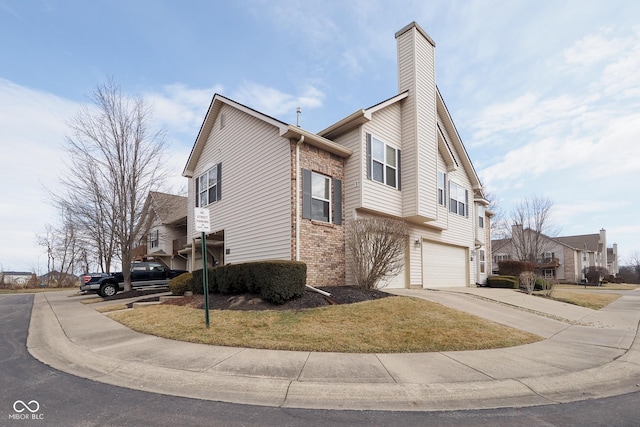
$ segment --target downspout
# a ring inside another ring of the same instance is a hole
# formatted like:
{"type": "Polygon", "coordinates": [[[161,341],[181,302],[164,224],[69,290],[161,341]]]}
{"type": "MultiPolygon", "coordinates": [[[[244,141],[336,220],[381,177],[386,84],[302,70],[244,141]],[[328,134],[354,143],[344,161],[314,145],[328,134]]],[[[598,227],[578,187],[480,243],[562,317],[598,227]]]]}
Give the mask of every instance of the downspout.
{"type": "Polygon", "coordinates": [[[300,163],[299,158],[300,150],[300,146],[304,141],[305,137],[302,134],[300,138],[296,144],[296,206],[296,231],[295,229],[296,255],[295,260],[300,262],[300,222],[301,218],[300,211],[301,207],[300,206],[300,163]]]}

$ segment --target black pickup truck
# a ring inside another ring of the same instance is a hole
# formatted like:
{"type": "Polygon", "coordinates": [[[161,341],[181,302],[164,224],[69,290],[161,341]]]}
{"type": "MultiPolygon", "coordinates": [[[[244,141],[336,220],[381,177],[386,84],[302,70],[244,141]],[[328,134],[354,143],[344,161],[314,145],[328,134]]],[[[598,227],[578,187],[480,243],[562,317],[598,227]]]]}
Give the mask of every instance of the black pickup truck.
{"type": "MultiPolygon", "coordinates": [[[[131,264],[131,279],[133,288],[158,287],[166,287],[171,279],[187,272],[184,270],[171,270],[159,263],[153,262],[136,262],[131,264]]],[[[81,291],[97,292],[100,296],[104,297],[113,296],[119,291],[124,290],[124,277],[122,272],[114,273],[88,273],[82,276],[80,288],[81,291]]]]}

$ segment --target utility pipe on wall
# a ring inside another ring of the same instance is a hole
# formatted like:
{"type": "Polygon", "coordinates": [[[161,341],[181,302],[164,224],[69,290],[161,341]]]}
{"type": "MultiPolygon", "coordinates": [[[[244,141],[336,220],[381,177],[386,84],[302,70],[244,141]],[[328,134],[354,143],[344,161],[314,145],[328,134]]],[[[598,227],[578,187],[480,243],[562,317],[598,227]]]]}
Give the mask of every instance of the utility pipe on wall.
{"type": "Polygon", "coordinates": [[[300,172],[300,162],[299,158],[300,152],[300,146],[304,141],[305,137],[302,134],[296,145],[296,207],[296,261],[300,261],[300,220],[301,222],[300,213],[300,172]]]}

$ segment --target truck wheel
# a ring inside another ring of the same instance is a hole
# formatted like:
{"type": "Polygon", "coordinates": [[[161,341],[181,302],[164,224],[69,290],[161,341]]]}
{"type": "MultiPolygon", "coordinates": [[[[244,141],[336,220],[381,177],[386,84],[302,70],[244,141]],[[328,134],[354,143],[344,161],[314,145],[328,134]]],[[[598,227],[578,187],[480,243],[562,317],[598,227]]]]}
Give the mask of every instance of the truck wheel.
{"type": "Polygon", "coordinates": [[[111,283],[107,283],[102,285],[99,292],[102,297],[108,297],[112,296],[116,294],[118,290],[116,286],[117,285],[115,285],[111,283]]]}

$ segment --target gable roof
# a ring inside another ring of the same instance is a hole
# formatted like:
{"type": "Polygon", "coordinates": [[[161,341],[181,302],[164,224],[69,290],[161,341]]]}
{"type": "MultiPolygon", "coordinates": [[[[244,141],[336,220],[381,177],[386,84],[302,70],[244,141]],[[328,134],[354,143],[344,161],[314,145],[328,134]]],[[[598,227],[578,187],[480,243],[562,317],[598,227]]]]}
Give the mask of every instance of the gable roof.
{"type": "MultiPolygon", "coordinates": [[[[600,235],[596,234],[580,235],[570,236],[550,237],[542,233],[539,234],[543,237],[574,250],[585,250],[593,252],[603,251],[600,244],[600,235]]],[[[497,239],[491,241],[494,252],[512,241],[512,238],[507,238],[503,239],[497,239]]],[[[531,228],[528,228],[523,231],[527,231],[531,232],[531,228]]]]}
{"type": "Polygon", "coordinates": [[[149,196],[151,203],[151,207],[160,220],[163,225],[172,224],[180,221],[186,219],[187,213],[187,197],[165,193],[157,192],[150,192],[149,196]]]}
{"type": "MultiPolygon", "coordinates": [[[[440,92],[437,87],[437,112],[442,120],[445,129],[450,138],[446,137],[439,124],[437,125],[438,131],[437,135],[439,148],[448,167],[455,168],[459,166],[451,150],[453,148],[461,159],[462,165],[468,175],[474,190],[482,190],[482,185],[459,135],[440,92]]],[[[319,132],[318,135],[327,138],[335,138],[371,120],[374,113],[388,106],[401,101],[408,97],[408,91],[405,91],[366,109],[360,109],[336,123],[319,132]]]]}
{"type": "Polygon", "coordinates": [[[404,99],[408,96],[408,90],[385,100],[368,108],[359,110],[318,133],[318,135],[327,138],[334,138],[345,133],[358,126],[370,121],[373,113],[378,111],[404,99]]]}
{"type": "Polygon", "coordinates": [[[556,237],[555,240],[575,249],[582,250],[586,249],[589,251],[597,252],[602,249],[599,247],[600,239],[600,234],[589,234],[587,235],[580,235],[572,236],[556,237]]]}
{"type": "Polygon", "coordinates": [[[304,142],[343,157],[347,157],[351,155],[352,151],[316,134],[307,131],[299,127],[288,124],[216,93],[214,95],[189,156],[182,175],[188,178],[192,178],[199,158],[205,146],[218,114],[223,105],[228,105],[277,128],[281,137],[285,138],[291,138],[300,139],[304,137],[304,142]]]}

